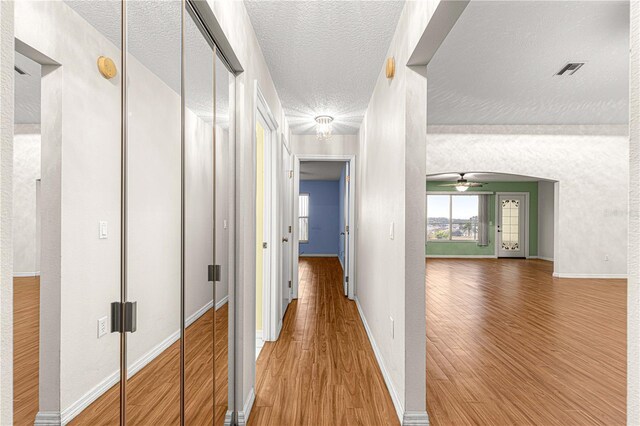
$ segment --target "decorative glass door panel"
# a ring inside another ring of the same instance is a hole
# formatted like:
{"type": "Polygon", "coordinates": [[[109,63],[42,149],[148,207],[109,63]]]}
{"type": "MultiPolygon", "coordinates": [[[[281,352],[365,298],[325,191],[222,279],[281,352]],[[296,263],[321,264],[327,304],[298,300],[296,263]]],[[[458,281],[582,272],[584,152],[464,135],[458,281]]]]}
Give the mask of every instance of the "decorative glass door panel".
{"type": "Polygon", "coordinates": [[[497,229],[498,257],[525,257],[526,232],[525,225],[526,202],[526,198],[524,194],[505,195],[498,194],[498,220],[497,229]]]}

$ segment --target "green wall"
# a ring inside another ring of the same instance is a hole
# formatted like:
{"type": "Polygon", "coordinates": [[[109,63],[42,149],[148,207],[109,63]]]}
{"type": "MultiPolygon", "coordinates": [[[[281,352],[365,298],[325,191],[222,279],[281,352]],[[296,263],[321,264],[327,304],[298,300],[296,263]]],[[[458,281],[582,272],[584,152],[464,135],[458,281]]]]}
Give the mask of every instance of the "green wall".
{"type": "MultiPolygon", "coordinates": [[[[538,182],[491,182],[480,188],[470,188],[466,193],[478,191],[483,192],[529,192],[529,256],[537,256],[538,250],[538,182]]],[[[467,255],[490,256],[495,255],[495,226],[496,220],[495,195],[490,195],[490,208],[489,245],[484,247],[479,247],[476,242],[453,241],[447,242],[426,242],[426,255],[467,255]]],[[[444,182],[428,181],[426,186],[427,192],[434,192],[438,191],[449,192],[455,189],[449,187],[442,187],[437,185],[448,184],[452,182],[444,182]]]]}

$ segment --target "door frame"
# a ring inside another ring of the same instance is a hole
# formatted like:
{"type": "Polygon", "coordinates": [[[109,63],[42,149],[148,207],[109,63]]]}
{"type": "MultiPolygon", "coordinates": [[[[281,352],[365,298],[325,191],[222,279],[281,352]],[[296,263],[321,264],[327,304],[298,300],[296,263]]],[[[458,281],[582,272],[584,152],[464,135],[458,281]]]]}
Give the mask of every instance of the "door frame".
{"type": "Polygon", "coordinates": [[[293,272],[292,279],[293,299],[298,299],[299,279],[299,270],[297,266],[299,262],[299,208],[298,199],[300,192],[300,163],[306,161],[321,161],[332,162],[341,161],[349,163],[349,180],[346,186],[349,192],[349,219],[347,224],[349,227],[349,252],[348,273],[349,279],[348,298],[354,301],[356,290],[357,282],[355,270],[356,258],[355,244],[357,230],[355,224],[356,173],[356,155],[326,154],[294,154],[294,163],[293,220],[293,265],[292,263],[293,272]]]}
{"type": "MultiPolygon", "coordinates": [[[[254,104],[252,134],[252,141],[255,145],[257,136],[256,126],[260,117],[266,125],[269,133],[264,142],[265,176],[265,191],[264,198],[265,202],[263,221],[263,228],[267,236],[267,264],[263,256],[263,271],[254,271],[263,274],[262,310],[263,318],[263,341],[275,341],[279,335],[277,316],[278,291],[274,286],[278,279],[277,250],[276,235],[278,228],[278,214],[277,195],[277,179],[275,175],[277,167],[277,152],[279,147],[277,134],[278,124],[270,109],[257,81],[254,81],[254,104]]],[[[257,169],[257,156],[254,149],[253,164],[254,176],[257,169]]],[[[253,184],[254,204],[257,192],[256,178],[253,184]]],[[[254,283],[254,313],[256,305],[254,283]]],[[[255,236],[255,222],[254,224],[254,238],[255,236]]]]}
{"type": "Polygon", "coordinates": [[[499,258],[499,234],[498,230],[499,208],[499,196],[524,196],[525,203],[524,216],[525,221],[524,226],[524,258],[529,259],[530,257],[529,252],[530,230],[529,226],[530,204],[530,192],[495,192],[495,224],[494,229],[495,253],[495,257],[499,258]]]}
{"type": "MultiPolygon", "coordinates": [[[[283,191],[278,200],[280,206],[283,210],[280,212],[279,233],[278,237],[282,236],[289,239],[288,243],[292,245],[289,258],[289,277],[293,283],[293,232],[294,224],[293,216],[294,212],[293,181],[293,176],[289,176],[282,173],[286,162],[288,161],[288,172],[292,174],[294,167],[294,157],[292,151],[289,146],[288,141],[285,135],[281,134],[281,141],[280,148],[283,154],[278,170],[280,189],[283,191]],[[285,212],[289,209],[290,219],[290,223],[286,223],[287,218],[285,212]],[[284,158],[285,150],[288,158],[284,158]],[[287,226],[291,226],[291,231],[288,230],[287,226]]],[[[287,296],[287,306],[291,303],[292,299],[293,287],[289,288],[287,282],[285,285],[285,267],[286,253],[281,243],[280,246],[280,263],[279,261],[280,273],[279,280],[281,292],[280,297],[280,303],[287,296]]],[[[278,320],[281,328],[286,308],[284,308],[278,320]]]]}

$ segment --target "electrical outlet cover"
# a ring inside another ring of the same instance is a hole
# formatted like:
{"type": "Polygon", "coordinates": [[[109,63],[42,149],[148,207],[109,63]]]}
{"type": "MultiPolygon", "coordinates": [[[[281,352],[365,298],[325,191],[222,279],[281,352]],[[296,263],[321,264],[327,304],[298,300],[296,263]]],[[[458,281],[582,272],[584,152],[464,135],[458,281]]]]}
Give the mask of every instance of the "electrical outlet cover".
{"type": "Polygon", "coordinates": [[[106,316],[99,319],[98,320],[98,338],[100,338],[107,334],[108,330],[108,319],[106,316]]]}

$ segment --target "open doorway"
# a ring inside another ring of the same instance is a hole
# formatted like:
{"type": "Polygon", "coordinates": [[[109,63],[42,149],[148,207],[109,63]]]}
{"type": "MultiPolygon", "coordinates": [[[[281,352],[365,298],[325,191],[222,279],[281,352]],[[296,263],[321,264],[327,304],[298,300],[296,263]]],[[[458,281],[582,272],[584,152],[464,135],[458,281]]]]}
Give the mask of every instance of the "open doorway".
{"type": "Polygon", "coordinates": [[[559,193],[559,182],[533,177],[500,173],[476,172],[446,173],[427,176],[427,213],[426,258],[509,258],[554,260],[555,229],[557,217],[555,207],[559,193]]]}
{"type": "Polygon", "coordinates": [[[275,238],[278,218],[274,213],[276,188],[277,179],[273,179],[276,166],[277,141],[276,136],[277,124],[265,100],[256,85],[255,143],[256,147],[256,283],[255,289],[256,345],[256,360],[266,341],[271,341],[277,339],[276,316],[279,297],[276,284],[277,280],[277,268],[275,264],[277,257],[275,238]]]}
{"type": "Polygon", "coordinates": [[[38,411],[40,310],[40,206],[41,150],[41,65],[16,51],[15,58],[15,94],[13,180],[13,254],[14,302],[14,418],[16,424],[33,424],[38,411]]]}
{"type": "Polygon", "coordinates": [[[297,156],[294,188],[296,227],[294,246],[294,275],[293,294],[296,299],[299,293],[300,272],[302,259],[321,258],[335,258],[341,271],[344,295],[353,300],[355,287],[354,264],[354,191],[355,186],[353,177],[354,157],[326,156],[328,157],[297,156]]]}
{"type": "Polygon", "coordinates": [[[427,212],[426,235],[426,388],[430,423],[435,424],[514,423],[557,424],[624,424],[626,419],[627,278],[629,214],[629,4],[625,2],[593,2],[530,4],[518,2],[470,2],[428,66],[426,168],[427,212]],[[480,217],[474,220],[455,200],[483,193],[492,198],[483,210],[490,212],[483,231],[480,217]],[[451,191],[451,207],[443,214],[436,211],[435,191],[451,191]],[[580,69],[570,74],[562,71],[568,64],[580,69]],[[580,22],[569,30],[562,22],[580,22]],[[601,41],[601,47],[585,41],[590,38],[601,41]],[[478,228],[478,236],[467,231],[478,228]],[[502,54],[484,56],[489,51],[502,54]]]}

